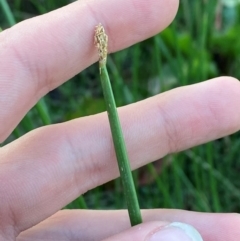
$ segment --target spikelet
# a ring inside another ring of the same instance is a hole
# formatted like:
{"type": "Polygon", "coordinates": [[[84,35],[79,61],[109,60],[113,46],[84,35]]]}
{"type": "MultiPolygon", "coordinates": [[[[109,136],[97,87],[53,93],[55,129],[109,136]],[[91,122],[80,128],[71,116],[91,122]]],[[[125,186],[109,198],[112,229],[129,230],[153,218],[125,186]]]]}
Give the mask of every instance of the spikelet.
{"type": "Polygon", "coordinates": [[[104,28],[100,22],[96,27],[95,30],[94,43],[95,45],[98,49],[99,57],[99,61],[101,65],[106,64],[108,51],[108,37],[105,32],[104,28]]]}

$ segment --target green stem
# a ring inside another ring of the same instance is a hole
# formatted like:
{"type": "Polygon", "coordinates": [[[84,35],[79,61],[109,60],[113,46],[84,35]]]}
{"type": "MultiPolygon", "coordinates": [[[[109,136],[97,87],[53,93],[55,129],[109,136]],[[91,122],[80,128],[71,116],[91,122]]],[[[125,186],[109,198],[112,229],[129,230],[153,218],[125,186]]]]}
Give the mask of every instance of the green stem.
{"type": "Polygon", "coordinates": [[[175,202],[176,200],[175,207],[176,208],[180,208],[184,206],[183,194],[182,190],[184,190],[182,186],[181,178],[180,177],[178,171],[183,168],[181,168],[179,163],[182,158],[181,154],[175,154],[173,157],[173,161],[172,165],[173,169],[174,182],[175,202]]]}
{"type": "Polygon", "coordinates": [[[113,141],[119,168],[121,178],[124,192],[127,204],[130,220],[132,226],[142,223],[142,220],[138,201],[133,179],[130,167],[129,161],[122,131],[117,110],[109,78],[106,66],[106,64],[100,62],[100,74],[103,91],[104,97],[106,104],[107,111],[112,134],[113,141]]]}
{"type": "Polygon", "coordinates": [[[16,139],[20,137],[21,135],[21,134],[18,128],[15,128],[13,131],[13,135],[14,135],[16,139]]]}
{"type": "Polygon", "coordinates": [[[165,170],[166,172],[165,167],[163,163],[161,174],[162,173],[161,177],[159,177],[159,176],[153,164],[154,163],[151,163],[147,165],[147,167],[151,176],[153,176],[156,182],[156,184],[158,188],[161,192],[161,194],[163,197],[163,207],[165,208],[174,207],[172,199],[170,195],[168,183],[165,184],[163,180],[164,175],[163,177],[165,170]]]}
{"type": "Polygon", "coordinates": [[[120,61],[117,57],[116,61],[116,65],[111,57],[112,56],[108,56],[108,62],[110,69],[110,71],[113,76],[115,81],[114,82],[115,86],[113,86],[113,89],[117,90],[119,89],[123,91],[119,92],[121,91],[115,91],[115,100],[118,105],[128,104],[133,103],[134,99],[132,93],[124,82],[121,76],[117,67],[118,66],[119,66],[120,61]]]}
{"type": "Polygon", "coordinates": [[[193,23],[192,19],[193,19],[191,8],[189,0],[182,0],[184,16],[186,25],[187,25],[187,28],[189,32],[191,35],[192,37],[193,35],[193,23]]]}
{"type": "Polygon", "coordinates": [[[35,106],[38,112],[38,113],[40,116],[44,125],[49,125],[51,124],[51,120],[49,115],[47,107],[45,103],[44,99],[42,99],[35,105],[37,106],[35,106]]]}
{"type": "Polygon", "coordinates": [[[83,196],[79,196],[78,199],[78,205],[80,208],[81,209],[87,209],[87,205],[83,196]]]}
{"type": "Polygon", "coordinates": [[[117,209],[121,209],[122,207],[122,199],[121,186],[121,182],[120,178],[118,178],[114,180],[115,188],[115,206],[117,209]]]}
{"type": "Polygon", "coordinates": [[[134,101],[136,101],[140,98],[138,98],[139,93],[138,89],[139,85],[139,68],[140,60],[139,62],[140,56],[140,44],[138,44],[134,46],[133,53],[133,60],[132,73],[133,93],[134,101]]]}
{"type": "Polygon", "coordinates": [[[157,72],[158,77],[160,81],[161,87],[161,92],[162,92],[166,91],[166,87],[164,81],[164,79],[162,75],[162,63],[161,58],[162,58],[159,44],[158,43],[158,39],[157,41],[158,36],[157,34],[154,38],[154,56],[157,72]]]}
{"type": "MultiPolygon", "coordinates": [[[[213,172],[210,172],[209,181],[210,186],[213,199],[213,207],[215,212],[221,212],[221,207],[219,193],[217,182],[216,178],[214,177],[213,172]]],[[[208,162],[211,168],[211,170],[214,170],[213,150],[213,142],[212,144],[211,142],[207,144],[207,156],[208,162]]]]}

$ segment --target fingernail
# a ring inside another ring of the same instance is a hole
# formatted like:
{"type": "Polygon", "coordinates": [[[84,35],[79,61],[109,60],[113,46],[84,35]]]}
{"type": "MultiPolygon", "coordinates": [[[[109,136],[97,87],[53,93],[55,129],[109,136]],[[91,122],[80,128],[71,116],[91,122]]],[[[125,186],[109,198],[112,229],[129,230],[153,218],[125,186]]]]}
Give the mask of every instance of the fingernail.
{"type": "Polygon", "coordinates": [[[153,233],[149,239],[146,240],[151,241],[203,241],[202,237],[201,236],[197,230],[191,226],[187,224],[176,222],[174,222],[160,229],[153,233]]]}

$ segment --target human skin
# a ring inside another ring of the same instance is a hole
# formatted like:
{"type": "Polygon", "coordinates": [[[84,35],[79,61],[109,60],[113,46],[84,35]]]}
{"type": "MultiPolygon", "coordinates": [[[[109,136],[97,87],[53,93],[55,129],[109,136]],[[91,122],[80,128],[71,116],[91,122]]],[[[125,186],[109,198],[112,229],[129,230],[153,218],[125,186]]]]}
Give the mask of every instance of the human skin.
{"type": "MultiPolygon", "coordinates": [[[[126,211],[59,210],[80,195],[95,187],[107,182],[119,176],[116,160],[106,113],[96,115],[77,119],[64,123],[38,128],[0,149],[0,240],[6,241],[49,240],[92,240],[139,240],[139,229],[131,228],[126,211]]],[[[0,143],[6,139],[27,112],[43,96],[96,61],[98,56],[93,44],[94,27],[100,22],[104,25],[109,37],[109,51],[115,52],[154,35],[169,25],[177,12],[178,0],[118,0],[81,0],[55,11],[20,23],[0,34],[0,143]]],[[[234,133],[240,129],[240,102],[240,82],[232,77],[220,77],[202,83],[175,89],[145,100],[120,108],[119,113],[128,150],[132,168],[135,169],[168,154],[182,150],[234,133]]],[[[238,214],[216,214],[191,212],[180,210],[159,210],[143,210],[142,238],[155,228],[163,226],[169,222],[185,222],[195,227],[203,237],[204,241],[233,241],[240,240],[240,220],[238,214]]]]}

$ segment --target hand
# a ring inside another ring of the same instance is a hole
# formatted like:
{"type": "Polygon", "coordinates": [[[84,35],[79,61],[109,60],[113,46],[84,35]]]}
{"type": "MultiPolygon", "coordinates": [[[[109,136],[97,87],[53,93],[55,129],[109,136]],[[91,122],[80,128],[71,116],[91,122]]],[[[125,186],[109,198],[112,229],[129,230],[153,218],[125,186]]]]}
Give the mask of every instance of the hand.
{"type": "MultiPolygon", "coordinates": [[[[78,119],[65,123],[39,128],[0,149],[0,240],[6,241],[49,240],[108,240],[143,240],[157,230],[172,222],[184,222],[190,224],[200,231],[205,241],[240,240],[240,217],[235,214],[205,214],[176,210],[143,210],[144,223],[131,229],[126,211],[59,210],[67,204],[86,191],[113,179],[119,176],[106,113],[96,115],[78,119]]],[[[161,0],[138,1],[132,0],[81,0],[51,13],[22,22],[0,34],[0,142],[4,141],[27,112],[43,96],[97,60],[97,52],[93,45],[94,27],[100,22],[104,25],[109,36],[110,52],[117,51],[149,37],[164,29],[174,18],[178,5],[178,0],[165,1],[161,0]]],[[[119,109],[132,167],[137,168],[170,153],[186,149],[224,136],[239,130],[240,124],[240,97],[240,83],[231,77],[222,77],[199,84],[176,89],[143,101],[119,109]]]]}

